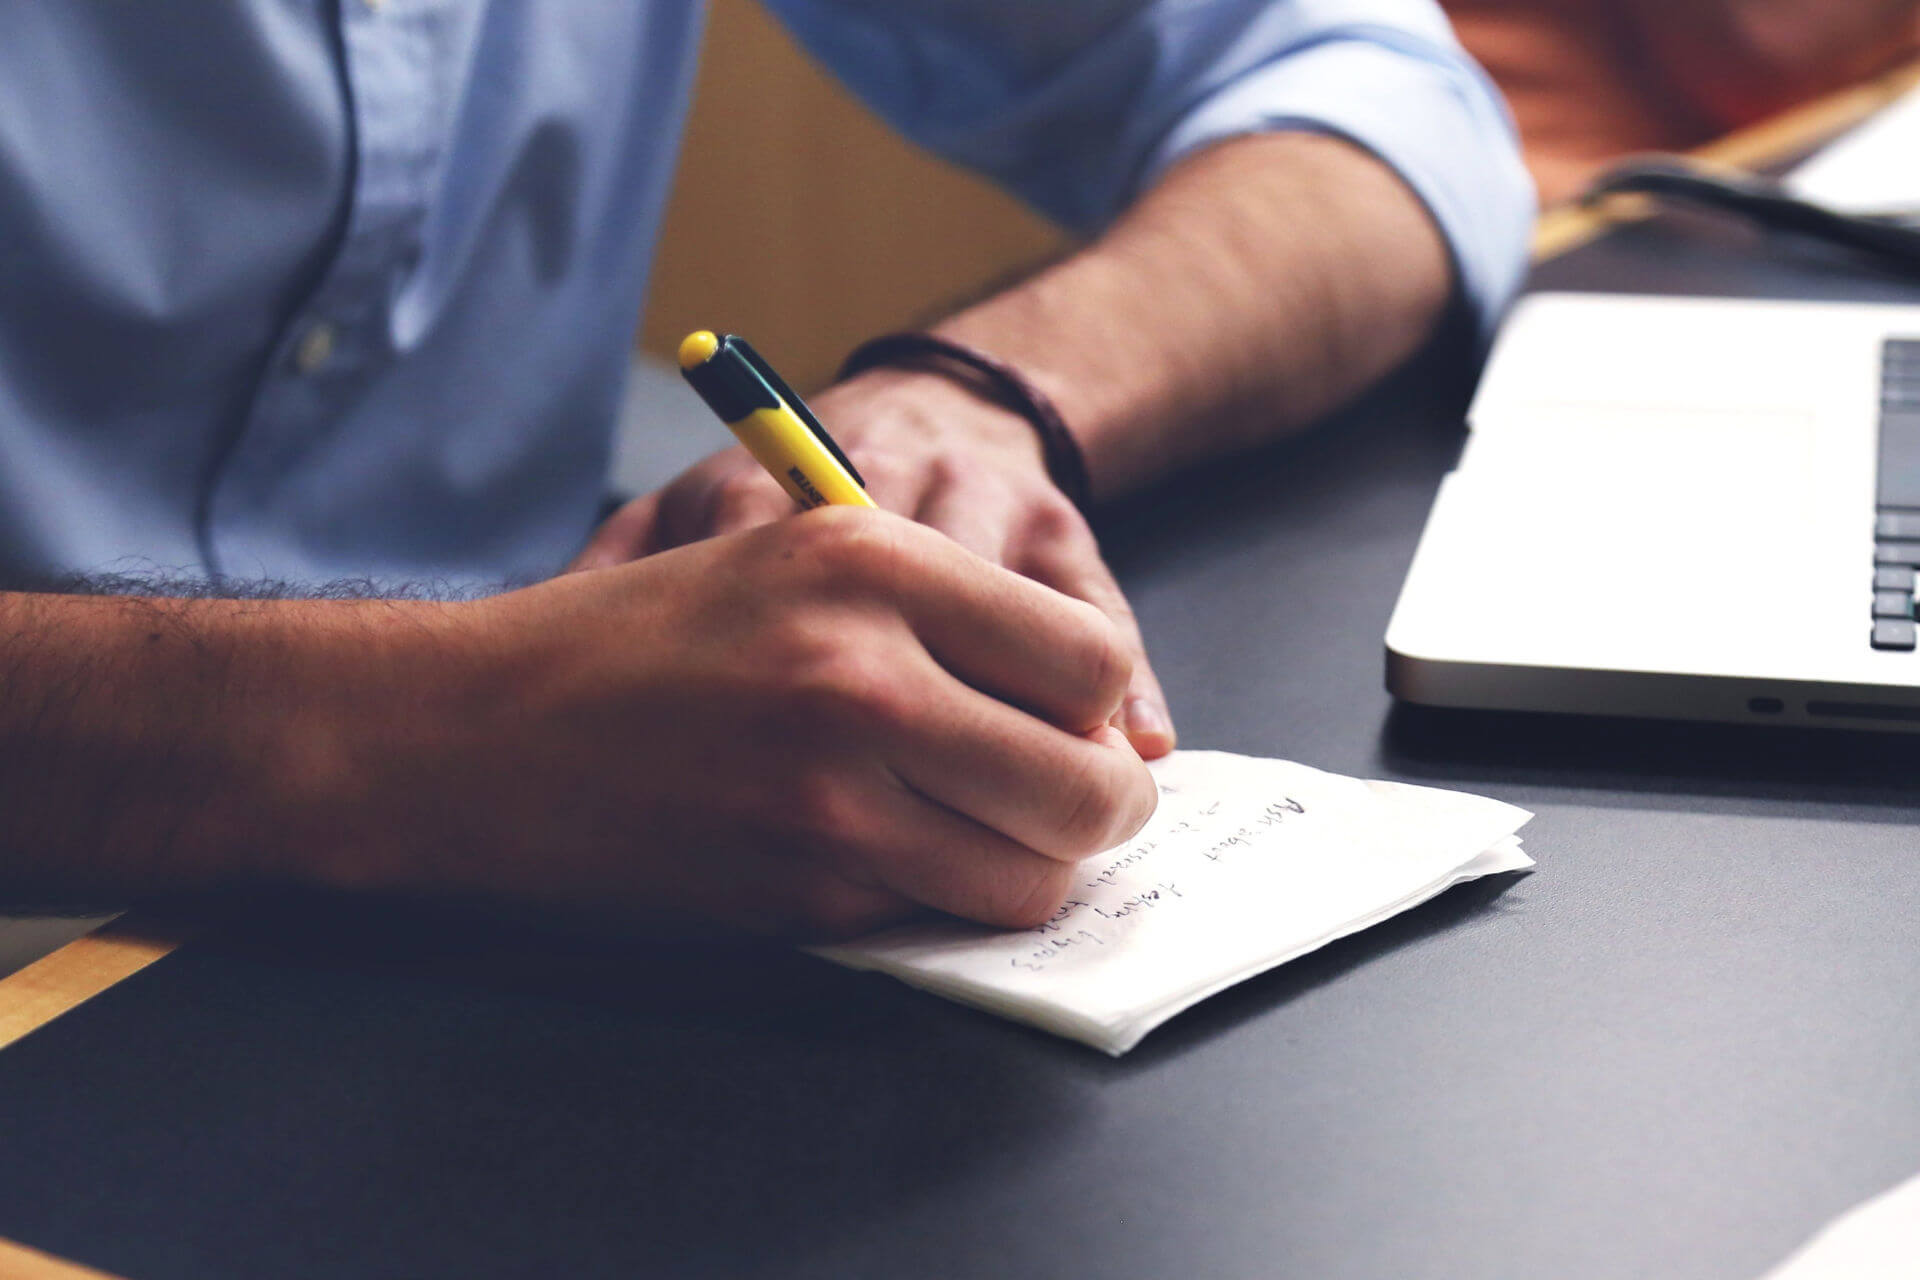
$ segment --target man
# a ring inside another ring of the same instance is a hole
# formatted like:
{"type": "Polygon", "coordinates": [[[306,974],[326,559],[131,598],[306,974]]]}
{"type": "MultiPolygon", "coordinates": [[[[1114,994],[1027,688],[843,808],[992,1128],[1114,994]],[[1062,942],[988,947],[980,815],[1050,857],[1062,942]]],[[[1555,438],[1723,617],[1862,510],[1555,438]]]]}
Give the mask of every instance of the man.
{"type": "MultiPolygon", "coordinates": [[[[768,480],[723,454],[600,529],[571,574],[548,578],[589,535],[630,331],[680,127],[698,21],[691,0],[237,2],[200,12],[94,1],[8,8],[0,23],[0,564],[14,584],[150,568],[209,584],[197,599],[20,590],[0,597],[6,696],[0,708],[0,879],[16,897],[125,895],[253,880],[474,894],[779,932],[851,932],[923,905],[1006,926],[1042,920],[1062,898],[1075,860],[1129,836],[1155,800],[1141,757],[1170,749],[1173,730],[1126,610],[1080,513],[1054,488],[1030,422],[936,370],[886,366],[818,401],[893,516],[829,510],[791,518],[768,480]],[[454,604],[395,589],[420,580],[467,586],[519,579],[538,585],[454,604]],[[344,599],[313,586],[345,577],[404,598],[344,599]]],[[[782,0],[774,6],[819,55],[915,137],[997,176],[1076,227],[1112,226],[1086,252],[941,326],[943,334],[1012,364],[1059,407],[1101,498],[1319,415],[1405,358],[1451,313],[1486,334],[1519,276],[1530,198],[1499,103],[1425,0],[782,0]]]]}

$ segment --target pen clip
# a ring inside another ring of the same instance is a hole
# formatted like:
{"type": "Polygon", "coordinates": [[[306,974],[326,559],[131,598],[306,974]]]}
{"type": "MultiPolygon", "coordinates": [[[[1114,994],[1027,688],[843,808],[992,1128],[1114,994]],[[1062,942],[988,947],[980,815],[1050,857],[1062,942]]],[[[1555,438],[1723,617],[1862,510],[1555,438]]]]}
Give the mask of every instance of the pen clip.
{"type": "Polygon", "coordinates": [[[865,481],[849,459],[802,399],[784,381],[746,340],[730,334],[726,340],[755,373],[812,433],[861,488],[866,488],[865,481]]]}

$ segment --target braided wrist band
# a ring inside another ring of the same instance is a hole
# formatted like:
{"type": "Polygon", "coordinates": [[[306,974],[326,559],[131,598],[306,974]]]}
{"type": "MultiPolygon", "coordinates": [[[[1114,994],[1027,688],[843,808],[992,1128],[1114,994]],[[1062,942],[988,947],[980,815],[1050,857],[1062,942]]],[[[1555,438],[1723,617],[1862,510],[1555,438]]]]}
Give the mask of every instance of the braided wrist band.
{"type": "Polygon", "coordinates": [[[1025,417],[1040,437],[1046,469],[1055,484],[1082,512],[1088,509],[1091,498],[1088,474],[1083,453],[1051,399],[1023,374],[999,359],[964,344],[926,332],[901,332],[878,337],[860,345],[845,361],[838,376],[843,381],[880,366],[903,366],[920,368],[950,376],[986,400],[1025,417]]]}

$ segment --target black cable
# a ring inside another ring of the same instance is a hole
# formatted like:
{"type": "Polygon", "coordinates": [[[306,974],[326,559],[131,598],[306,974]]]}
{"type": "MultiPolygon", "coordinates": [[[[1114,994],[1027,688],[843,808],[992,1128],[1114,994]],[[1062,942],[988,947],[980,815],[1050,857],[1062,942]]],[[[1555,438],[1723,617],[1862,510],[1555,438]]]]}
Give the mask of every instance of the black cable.
{"type": "Polygon", "coordinates": [[[1614,195],[1640,195],[1668,204],[1702,208],[1736,215],[1767,229],[1805,236],[1846,247],[1905,272],[1920,272],[1920,222],[1896,215],[1850,215],[1795,197],[1773,178],[1707,171],[1677,157],[1644,157],[1624,163],[1598,177],[1579,198],[1582,206],[1592,206],[1614,195]]]}

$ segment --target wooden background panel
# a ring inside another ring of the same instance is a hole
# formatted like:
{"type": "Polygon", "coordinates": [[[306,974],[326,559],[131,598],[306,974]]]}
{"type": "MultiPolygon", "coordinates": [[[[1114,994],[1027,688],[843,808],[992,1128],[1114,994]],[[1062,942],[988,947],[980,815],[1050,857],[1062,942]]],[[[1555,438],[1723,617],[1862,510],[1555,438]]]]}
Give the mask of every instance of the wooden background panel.
{"type": "Polygon", "coordinates": [[[912,147],[892,133],[799,51],[783,30],[751,0],[714,0],[692,120],[657,262],[641,338],[645,349],[669,357],[686,331],[710,327],[746,334],[803,389],[822,385],[845,353],[866,337],[928,317],[1011,273],[1058,253],[1064,238],[1050,224],[993,187],[912,147]]]}

